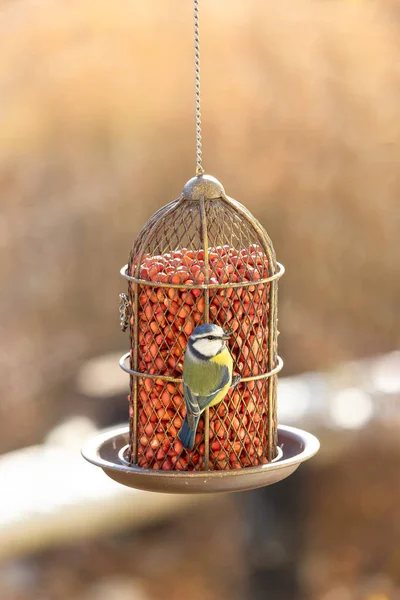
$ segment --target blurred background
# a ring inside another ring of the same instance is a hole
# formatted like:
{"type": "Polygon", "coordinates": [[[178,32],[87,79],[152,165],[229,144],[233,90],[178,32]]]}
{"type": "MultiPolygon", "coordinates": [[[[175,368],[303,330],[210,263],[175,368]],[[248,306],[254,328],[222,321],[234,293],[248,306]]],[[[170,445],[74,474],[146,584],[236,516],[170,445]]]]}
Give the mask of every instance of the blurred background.
{"type": "Polygon", "coordinates": [[[206,170],[222,181],[228,194],[243,202],[265,226],[287,271],[280,287],[280,352],[286,364],[279,383],[280,422],[309,429],[321,439],[321,453],[286,481],[263,490],[209,498],[163,496],[122,488],[80,458],[79,448],[97,429],[127,422],[127,380],[116,364],[129,343],[118,327],[118,294],[126,290],[119,271],[141,226],[156,209],[179,195],[185,182],[194,175],[194,119],[192,3],[188,1],[4,0],[0,3],[0,263],[1,275],[0,370],[0,600],[250,600],[400,600],[400,320],[399,234],[400,228],[400,4],[398,0],[303,0],[268,3],[261,0],[201,0],[203,153],[206,170]]]}

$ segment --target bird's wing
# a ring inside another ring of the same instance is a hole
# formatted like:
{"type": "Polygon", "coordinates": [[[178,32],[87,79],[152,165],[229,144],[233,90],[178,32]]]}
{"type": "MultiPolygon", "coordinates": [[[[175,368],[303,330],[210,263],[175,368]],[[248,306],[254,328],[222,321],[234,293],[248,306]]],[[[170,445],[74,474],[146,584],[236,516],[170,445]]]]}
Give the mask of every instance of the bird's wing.
{"type": "Polygon", "coordinates": [[[187,418],[190,429],[194,430],[195,422],[195,417],[200,416],[201,411],[198,400],[199,397],[192,393],[190,389],[187,384],[183,381],[184,399],[185,403],[187,412],[187,418]]]}
{"type": "Polygon", "coordinates": [[[204,409],[210,404],[221,390],[229,383],[230,377],[230,372],[228,368],[224,367],[222,380],[217,388],[208,395],[198,395],[193,393],[185,382],[183,382],[185,404],[186,404],[189,425],[190,427],[192,422],[194,427],[194,417],[199,416],[204,409]]]}
{"type": "Polygon", "coordinates": [[[187,412],[195,416],[199,416],[201,411],[198,400],[199,396],[198,396],[192,392],[187,384],[183,381],[184,394],[184,398],[186,406],[187,412]]]}

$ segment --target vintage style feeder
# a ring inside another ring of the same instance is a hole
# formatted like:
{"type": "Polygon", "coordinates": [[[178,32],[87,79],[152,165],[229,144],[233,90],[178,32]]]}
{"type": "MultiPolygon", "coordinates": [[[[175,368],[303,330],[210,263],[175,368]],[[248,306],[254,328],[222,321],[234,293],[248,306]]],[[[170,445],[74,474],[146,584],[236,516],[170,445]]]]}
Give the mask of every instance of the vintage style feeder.
{"type": "Polygon", "coordinates": [[[201,493],[243,490],[272,484],[290,475],[300,464],[318,451],[319,443],[314,436],[293,428],[277,426],[277,377],[283,363],[277,352],[277,285],[285,269],[276,260],[271,240],[261,225],[243,205],[227,196],[221,183],[203,172],[201,160],[200,85],[198,22],[198,0],[194,0],[195,18],[196,114],[197,165],[196,176],[187,182],[180,197],[161,208],[146,224],[133,245],[128,264],[121,269],[121,274],[128,282],[128,294],[120,296],[121,327],[130,331],[131,349],[121,358],[120,367],[130,374],[129,427],[103,432],[85,446],[82,455],[120,483],[145,490],[179,493],[201,493]],[[183,361],[188,339],[197,325],[212,322],[232,332],[229,348],[234,360],[234,372],[241,380],[217,406],[205,410],[200,420],[193,450],[189,451],[183,447],[178,435],[185,412],[182,381],[183,361]]]}

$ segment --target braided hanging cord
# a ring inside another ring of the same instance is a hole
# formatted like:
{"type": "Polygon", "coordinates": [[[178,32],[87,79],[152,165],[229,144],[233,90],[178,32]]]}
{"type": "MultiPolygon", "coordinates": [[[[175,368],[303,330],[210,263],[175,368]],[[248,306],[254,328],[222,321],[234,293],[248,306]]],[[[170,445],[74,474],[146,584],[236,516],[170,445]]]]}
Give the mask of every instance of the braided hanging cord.
{"type": "Polygon", "coordinates": [[[194,0],[194,50],[195,82],[195,102],[196,124],[196,175],[199,176],[204,174],[204,170],[202,164],[202,147],[201,124],[201,110],[200,87],[200,51],[199,28],[199,0],[194,0]]]}

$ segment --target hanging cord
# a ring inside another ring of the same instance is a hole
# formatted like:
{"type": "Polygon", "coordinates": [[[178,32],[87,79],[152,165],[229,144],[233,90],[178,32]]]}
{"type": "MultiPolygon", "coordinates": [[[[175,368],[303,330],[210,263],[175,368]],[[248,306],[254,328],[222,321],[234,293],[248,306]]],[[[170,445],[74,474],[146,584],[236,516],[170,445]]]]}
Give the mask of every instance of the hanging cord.
{"type": "Polygon", "coordinates": [[[200,51],[199,28],[199,0],[194,0],[194,50],[195,82],[195,102],[196,124],[196,175],[199,176],[204,174],[204,170],[202,164],[202,146],[201,123],[201,111],[200,88],[200,51]]]}

